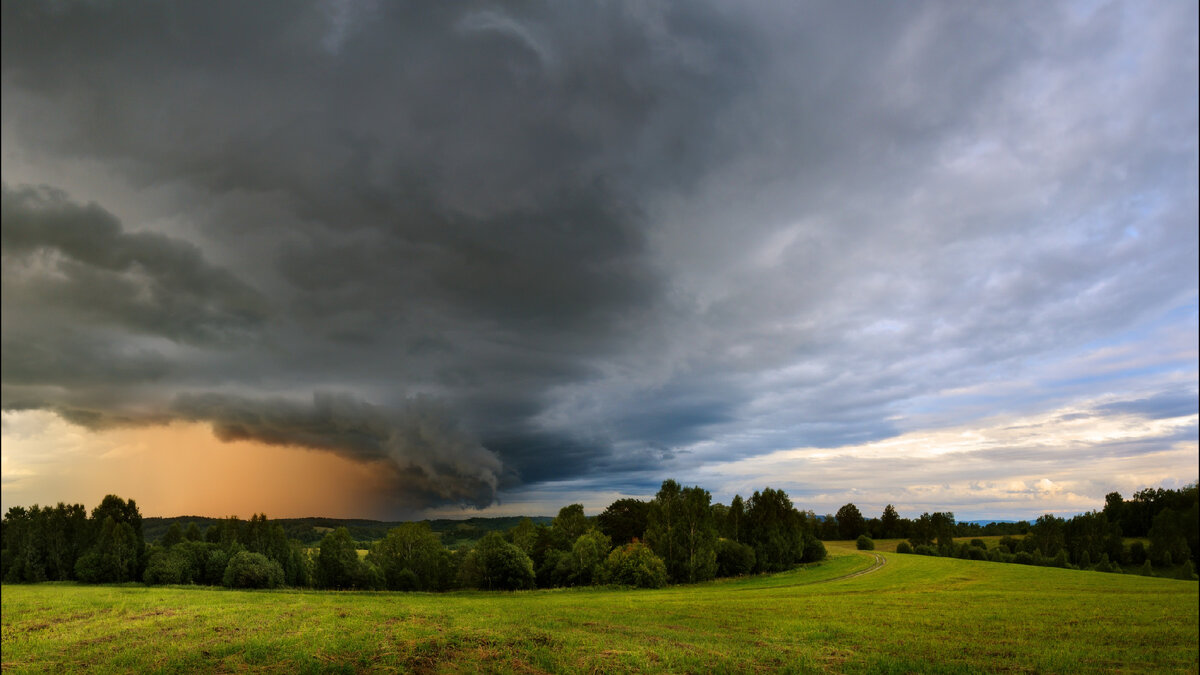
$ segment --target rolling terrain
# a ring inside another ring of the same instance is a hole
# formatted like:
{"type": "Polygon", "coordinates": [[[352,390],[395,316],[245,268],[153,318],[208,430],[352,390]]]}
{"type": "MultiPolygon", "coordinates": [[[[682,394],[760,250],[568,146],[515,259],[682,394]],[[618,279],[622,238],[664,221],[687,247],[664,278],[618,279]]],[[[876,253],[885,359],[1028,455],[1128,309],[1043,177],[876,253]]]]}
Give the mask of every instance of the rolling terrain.
{"type": "Polygon", "coordinates": [[[295,591],[245,592],[192,587],[86,586],[71,584],[7,585],[3,588],[3,668],[4,672],[125,671],[371,672],[402,671],[594,672],[598,671],[783,672],[1197,672],[1198,586],[1193,582],[879,552],[859,552],[833,545],[829,560],[787,572],[650,591],[597,588],[500,593],[464,592],[446,594],[295,591]]]}

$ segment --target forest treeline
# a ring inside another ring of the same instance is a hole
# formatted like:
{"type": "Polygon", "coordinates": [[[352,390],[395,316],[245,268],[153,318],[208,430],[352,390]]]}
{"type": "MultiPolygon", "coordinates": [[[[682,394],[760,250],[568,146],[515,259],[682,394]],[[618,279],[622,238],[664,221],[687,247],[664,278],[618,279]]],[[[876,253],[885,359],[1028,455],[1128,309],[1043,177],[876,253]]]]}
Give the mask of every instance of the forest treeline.
{"type": "Polygon", "coordinates": [[[1024,534],[1022,538],[1002,537],[997,546],[989,550],[981,540],[955,543],[951,528],[940,522],[930,537],[928,531],[897,546],[897,552],[1119,573],[1128,571],[1151,576],[1157,569],[1182,579],[1193,579],[1200,549],[1200,495],[1196,484],[1177,490],[1158,488],[1139,491],[1127,501],[1116,491],[1107,495],[1104,509],[1082,514],[1066,519],[1047,514],[1040,517],[1032,524],[1024,522],[1014,524],[1019,532],[1006,532],[1002,534],[1024,534]],[[1135,538],[1126,546],[1125,537],[1135,538]],[[1149,539],[1149,547],[1140,540],[1149,539]]]}
{"type": "Polygon", "coordinates": [[[12,508],[5,514],[2,527],[2,572],[5,582],[76,580],[97,583],[140,581],[151,584],[209,584],[241,588],[287,586],[338,589],[447,590],[458,588],[506,589],[607,584],[653,587],[763,571],[778,571],[825,558],[825,548],[816,536],[817,518],[797,510],[783,491],[766,488],[743,501],[739,495],[729,507],[712,504],[709,491],[667,480],[652,500],[620,499],[595,518],[586,517],[581,504],[566,505],[548,524],[524,518],[504,533],[491,531],[473,544],[449,549],[427,523],[404,523],[391,529],[360,558],[359,544],[343,526],[325,534],[315,548],[288,536],[284,527],[260,514],[246,522],[233,516],[207,525],[173,523],[158,543],[146,544],[137,503],[109,495],[89,515],[82,505],[12,508]]]}
{"type": "Polygon", "coordinates": [[[300,540],[281,523],[259,514],[246,521],[233,517],[202,523],[174,520],[156,542],[147,544],[137,503],[109,495],[89,514],[82,505],[12,507],[4,516],[0,538],[1,576],[7,582],[74,580],[91,583],[141,581],[151,584],[202,584],[244,588],[289,586],[296,587],[441,591],[459,588],[516,589],[605,584],[651,587],[759,572],[779,571],[826,557],[822,539],[908,539],[901,546],[918,553],[1065,566],[1170,566],[1194,558],[1199,550],[1196,485],[1177,490],[1147,489],[1126,500],[1116,493],[1107,496],[1105,509],[1064,520],[1048,514],[1033,523],[956,523],[952,512],[925,513],[914,519],[902,518],[891,504],[878,517],[866,519],[853,503],[822,517],[796,509],[784,491],[766,488],[745,499],[736,495],[729,505],[712,503],[709,491],[667,480],[652,500],[618,499],[596,517],[586,517],[581,504],[566,505],[549,523],[521,517],[506,531],[489,531],[476,541],[447,547],[447,533],[435,531],[428,522],[401,523],[369,543],[358,541],[346,526],[325,533],[318,542],[300,540]],[[1013,534],[992,551],[954,542],[954,537],[1013,534]],[[1149,538],[1148,549],[1139,540],[1125,547],[1123,536],[1149,538]]]}

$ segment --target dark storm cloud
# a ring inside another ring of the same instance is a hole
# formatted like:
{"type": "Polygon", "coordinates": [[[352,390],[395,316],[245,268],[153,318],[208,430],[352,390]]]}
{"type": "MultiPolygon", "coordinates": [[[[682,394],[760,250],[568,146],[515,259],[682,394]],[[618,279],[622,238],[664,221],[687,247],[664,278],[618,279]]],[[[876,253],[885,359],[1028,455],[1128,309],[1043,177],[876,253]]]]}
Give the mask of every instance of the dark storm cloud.
{"type": "MultiPolygon", "coordinates": [[[[889,437],[919,420],[963,413],[958,392],[1019,379],[1044,382],[1039,370],[1174,313],[1194,316],[1197,263],[1195,7],[1126,5],[894,6],[654,3],[252,3],[3,4],[4,172],[4,407],[55,409],[80,421],[189,419],[213,424],[219,436],[321,449],[390,466],[409,503],[486,505],[500,488],[594,477],[608,486],[642,485],[646,475],[798,445],[831,447],[889,437]],[[120,195],[78,177],[89,170],[116,177],[120,195]],[[437,413],[414,412],[413,401],[437,401],[437,413]]],[[[1160,356],[1159,371],[1194,373],[1194,354],[1160,356]]],[[[1017,409],[1030,394],[1005,388],[988,405],[1017,409]]],[[[1134,383],[1140,392],[1170,389],[1150,375],[1134,383]]],[[[1041,399],[1080,395],[1080,389],[1048,386],[1041,399]]]]}

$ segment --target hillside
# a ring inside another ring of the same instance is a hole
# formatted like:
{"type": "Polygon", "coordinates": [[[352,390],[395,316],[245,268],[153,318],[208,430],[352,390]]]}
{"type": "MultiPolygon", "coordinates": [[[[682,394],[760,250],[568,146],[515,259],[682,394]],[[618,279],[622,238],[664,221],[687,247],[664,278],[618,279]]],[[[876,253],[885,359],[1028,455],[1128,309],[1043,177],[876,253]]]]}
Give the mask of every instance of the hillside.
{"type": "Polygon", "coordinates": [[[505,593],[463,592],[447,594],[291,591],[249,592],[179,587],[43,585],[3,587],[3,666],[4,672],[178,670],[281,672],[421,671],[584,672],[645,671],[918,672],[1196,672],[1198,649],[1197,583],[1192,582],[886,553],[869,555],[833,546],[830,560],[788,572],[649,591],[602,588],[505,593]]]}

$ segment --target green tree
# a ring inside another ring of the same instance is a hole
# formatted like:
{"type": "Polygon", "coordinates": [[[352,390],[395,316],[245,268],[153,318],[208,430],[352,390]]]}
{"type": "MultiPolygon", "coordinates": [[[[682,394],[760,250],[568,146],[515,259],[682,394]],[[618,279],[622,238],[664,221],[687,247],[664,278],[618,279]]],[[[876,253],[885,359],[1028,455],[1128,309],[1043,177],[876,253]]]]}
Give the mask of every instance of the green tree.
{"type": "Polygon", "coordinates": [[[661,588],[667,584],[667,573],[665,564],[650,547],[639,542],[622,545],[610,552],[602,568],[602,579],[604,583],[645,588],[661,588]]]}
{"type": "Polygon", "coordinates": [[[491,532],[484,536],[471,550],[464,559],[460,571],[464,585],[487,590],[516,590],[532,588],[536,579],[531,559],[514,545],[506,541],[498,532],[491,532]]]}
{"type": "Polygon", "coordinates": [[[739,576],[751,573],[755,566],[755,552],[751,546],[728,539],[722,538],[717,543],[717,576],[724,577],[739,576]]]}
{"type": "Polygon", "coordinates": [[[368,571],[358,557],[355,543],[346,527],[340,527],[324,536],[320,543],[314,571],[316,585],[321,588],[338,589],[365,588],[371,580],[368,571]]]}
{"type": "Polygon", "coordinates": [[[574,585],[590,585],[599,582],[601,568],[611,548],[611,541],[608,536],[596,529],[591,529],[579,537],[573,545],[570,557],[570,569],[569,584],[574,585]]]}
{"type": "Polygon", "coordinates": [[[509,533],[509,540],[515,545],[528,555],[532,555],[537,541],[537,528],[530,518],[526,517],[521,519],[517,525],[510,529],[509,533]]]}
{"type": "Polygon", "coordinates": [[[836,515],[839,536],[845,540],[851,540],[866,532],[866,523],[864,518],[855,504],[849,503],[840,508],[836,515]]]}
{"type": "Polygon", "coordinates": [[[725,521],[725,528],[722,533],[724,537],[738,543],[745,543],[744,522],[745,524],[745,506],[744,501],[740,495],[735,495],[729,506],[725,521]]]}
{"type": "Polygon", "coordinates": [[[647,528],[648,513],[650,506],[647,502],[631,498],[624,498],[611,503],[597,518],[597,525],[601,532],[610,537],[611,541],[616,544],[622,544],[643,539],[647,528]]]}
{"type": "Polygon", "coordinates": [[[874,541],[869,537],[864,534],[863,535],[859,535],[856,541],[856,548],[859,550],[865,550],[870,551],[875,549],[874,541]]]}
{"type": "Polygon", "coordinates": [[[892,504],[888,504],[883,511],[880,520],[883,538],[890,539],[901,537],[900,526],[900,518],[898,513],[892,504]]]}
{"type": "Polygon", "coordinates": [[[745,523],[746,540],[755,550],[756,570],[761,571],[779,571],[789,569],[804,557],[804,532],[805,528],[803,516],[795,509],[785,491],[768,488],[752,495],[747,505],[745,523]]]}
{"type": "Polygon", "coordinates": [[[581,504],[571,504],[560,509],[558,514],[551,523],[551,529],[555,539],[556,547],[562,550],[568,550],[577,538],[589,529],[589,524],[581,504]]]}
{"type": "Polygon", "coordinates": [[[668,479],[664,481],[649,508],[647,519],[646,542],[663,562],[667,570],[668,578],[677,581],[686,575],[683,552],[679,546],[683,504],[682,490],[676,481],[668,479]]]}
{"type": "Polygon", "coordinates": [[[274,588],[282,585],[284,577],[283,568],[275,561],[262,554],[248,551],[240,551],[230,559],[223,577],[222,585],[232,588],[274,588]]]}
{"type": "Polygon", "coordinates": [[[168,529],[161,542],[161,545],[165,548],[169,548],[183,541],[184,537],[183,531],[178,522],[173,522],[168,529]]]}
{"type": "Polygon", "coordinates": [[[380,568],[388,589],[395,590],[437,590],[440,586],[443,546],[440,539],[425,522],[409,522],[389,530],[388,534],[371,548],[366,559],[380,568]]]}

